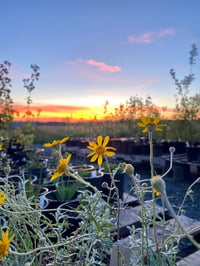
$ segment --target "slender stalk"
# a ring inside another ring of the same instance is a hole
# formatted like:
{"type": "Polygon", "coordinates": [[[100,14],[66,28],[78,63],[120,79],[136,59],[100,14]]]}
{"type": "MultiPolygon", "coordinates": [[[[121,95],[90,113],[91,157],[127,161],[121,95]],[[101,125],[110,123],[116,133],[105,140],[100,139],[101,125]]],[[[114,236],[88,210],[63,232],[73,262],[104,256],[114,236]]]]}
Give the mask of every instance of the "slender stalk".
{"type": "Polygon", "coordinates": [[[178,210],[177,216],[179,216],[184,204],[187,197],[192,188],[196,183],[200,182],[200,177],[198,177],[188,188],[183,199],[181,204],[178,210]]]}
{"type": "Polygon", "coordinates": [[[174,218],[178,225],[181,229],[184,234],[197,249],[200,249],[200,244],[194,240],[194,239],[185,229],[182,225],[174,211],[173,208],[172,208],[167,196],[166,191],[164,191],[164,193],[162,195],[163,199],[165,202],[166,206],[170,213],[173,218],[174,218]]]}
{"type": "MultiPolygon", "coordinates": [[[[153,215],[152,219],[154,235],[155,242],[157,255],[158,255],[158,265],[161,265],[161,261],[159,249],[159,245],[157,237],[157,233],[156,218],[156,202],[155,195],[152,189],[152,207],[153,215]]],[[[150,152],[149,163],[150,161],[151,178],[153,178],[154,174],[153,156],[153,145],[152,134],[152,130],[149,130],[148,132],[149,142],[150,152]]]]}

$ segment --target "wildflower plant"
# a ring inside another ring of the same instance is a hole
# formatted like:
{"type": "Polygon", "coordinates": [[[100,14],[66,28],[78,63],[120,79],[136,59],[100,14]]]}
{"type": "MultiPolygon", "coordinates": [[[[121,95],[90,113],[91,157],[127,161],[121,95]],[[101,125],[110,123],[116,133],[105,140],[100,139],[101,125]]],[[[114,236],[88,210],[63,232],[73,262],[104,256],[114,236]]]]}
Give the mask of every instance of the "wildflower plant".
{"type": "Polygon", "coordinates": [[[108,159],[114,157],[116,149],[109,144],[110,138],[99,135],[95,141],[90,141],[87,147],[91,163],[96,163],[101,172],[105,163],[110,175],[110,183],[102,182],[102,188],[107,187],[110,193],[105,200],[103,192],[87,181],[71,165],[72,154],[67,152],[63,154],[62,145],[68,141],[69,137],[43,144],[47,148],[52,148],[57,154],[56,166],[49,178],[49,182],[53,182],[57,185],[59,181],[74,180],[79,184],[75,207],[67,203],[75,203],[67,201],[59,207],[46,209],[41,204],[42,197],[38,195],[33,199],[27,196],[26,185],[26,176],[23,171],[17,175],[11,175],[10,171],[6,170],[6,176],[0,178],[0,216],[6,220],[6,230],[2,228],[0,238],[0,262],[6,266],[14,265],[18,266],[23,265],[85,265],[89,266],[96,265],[110,265],[111,250],[116,250],[117,258],[117,266],[123,266],[123,255],[120,249],[120,235],[121,218],[128,205],[125,198],[120,199],[115,177],[118,171],[124,172],[129,176],[131,181],[130,194],[136,196],[140,208],[138,213],[140,225],[137,229],[135,226],[128,226],[129,238],[129,248],[131,252],[130,265],[156,265],[161,266],[170,265],[176,265],[178,246],[181,237],[187,237],[196,248],[200,250],[200,245],[182,225],[179,218],[183,205],[193,186],[198,182],[200,178],[195,181],[187,190],[177,214],[171,206],[166,193],[166,184],[164,178],[173,167],[173,155],[175,150],[172,146],[169,150],[170,156],[170,167],[163,175],[159,175],[154,171],[153,156],[153,131],[161,131],[165,124],[160,124],[160,118],[143,117],[137,125],[143,129],[143,133],[148,134],[150,153],[149,159],[151,172],[149,178],[144,180],[135,171],[134,165],[124,162],[118,163],[116,169],[112,170],[108,159]],[[168,224],[165,213],[166,208],[176,224],[173,232],[168,232],[168,224]],[[161,215],[157,214],[157,201],[161,202],[161,215]],[[157,232],[157,228],[162,228],[161,240],[157,232]],[[151,195],[151,201],[145,201],[147,193],[151,195]],[[71,224],[75,227],[72,232],[68,232],[71,224]],[[10,181],[15,179],[15,183],[10,181]]]}

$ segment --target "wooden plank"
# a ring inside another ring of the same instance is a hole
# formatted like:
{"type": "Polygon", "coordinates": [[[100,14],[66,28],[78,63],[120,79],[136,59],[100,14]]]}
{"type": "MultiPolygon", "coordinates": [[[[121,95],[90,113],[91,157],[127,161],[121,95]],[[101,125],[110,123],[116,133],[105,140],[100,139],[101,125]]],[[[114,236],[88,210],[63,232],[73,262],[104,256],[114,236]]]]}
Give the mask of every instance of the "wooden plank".
{"type": "MultiPolygon", "coordinates": [[[[152,217],[153,217],[154,213],[153,212],[152,205],[152,201],[150,200],[148,201],[146,201],[144,205],[146,209],[149,213],[149,216],[152,217]]],[[[155,209],[157,215],[162,215],[163,213],[164,212],[167,217],[169,216],[168,213],[168,211],[166,207],[163,212],[163,207],[162,207],[158,205],[157,206],[156,204],[155,209]]],[[[137,205],[139,206],[132,207],[134,208],[131,210],[135,211],[133,212],[138,215],[141,210],[141,205],[137,205]]]]}
{"type": "Polygon", "coordinates": [[[200,250],[199,250],[195,252],[183,259],[177,262],[177,266],[189,266],[187,265],[194,266],[200,266],[200,250]]]}
{"type": "MultiPolygon", "coordinates": [[[[119,265],[129,265],[130,258],[131,256],[131,249],[128,247],[129,243],[130,242],[128,237],[119,241],[119,247],[120,257],[120,261],[119,265]]],[[[116,243],[113,246],[111,253],[110,266],[114,266],[118,265],[117,258],[118,251],[116,243]]]]}
{"type": "MultiPolygon", "coordinates": [[[[189,233],[194,236],[200,234],[200,221],[193,219],[184,215],[181,215],[179,218],[180,221],[182,225],[187,232],[191,232],[189,233]]],[[[174,219],[170,219],[172,220],[169,220],[169,225],[167,226],[168,230],[173,231],[174,231],[174,230],[177,226],[177,224],[174,219]]],[[[182,233],[180,229],[180,234],[182,233]]]]}
{"type": "MultiPolygon", "coordinates": [[[[129,228],[128,230],[127,226],[131,226],[134,225],[135,227],[139,227],[140,225],[140,217],[139,217],[132,211],[132,207],[123,209],[120,210],[119,221],[119,232],[120,238],[125,237],[128,235],[129,235],[129,228]]],[[[111,231],[111,232],[115,232],[117,231],[116,222],[117,222],[115,217],[115,220],[112,222],[116,224],[115,225],[111,231]]]]}
{"type": "Polygon", "coordinates": [[[123,193],[123,200],[122,201],[124,205],[133,206],[138,205],[139,204],[137,198],[136,197],[131,195],[127,193],[123,193]]]}
{"type": "MultiPolygon", "coordinates": [[[[131,251],[129,247],[130,240],[129,235],[129,229],[126,227],[133,225],[137,228],[141,226],[141,219],[138,214],[141,210],[141,205],[137,205],[139,206],[125,208],[121,210],[120,217],[120,238],[124,238],[119,240],[118,245],[119,243],[119,249],[121,254],[120,261],[121,265],[128,265],[130,259],[131,251]]],[[[163,240],[163,233],[166,240],[177,228],[177,224],[175,220],[167,214],[167,208],[164,211],[168,220],[164,222],[167,223],[164,228],[161,223],[156,225],[156,235],[159,245],[161,245],[163,240]]],[[[200,235],[200,221],[193,219],[183,215],[179,217],[181,223],[187,232],[194,236],[200,235]]],[[[200,253],[195,253],[195,255],[189,255],[186,260],[182,260],[176,265],[181,266],[186,266],[190,264],[196,266],[200,266],[200,253]],[[190,261],[190,256],[192,256],[192,261],[190,261]]],[[[117,256],[116,243],[114,243],[111,255],[111,259],[110,266],[115,266],[117,262],[117,256]]],[[[151,226],[148,230],[148,239],[154,241],[155,238],[153,227],[151,226]]],[[[152,216],[152,201],[145,202],[145,207],[149,211],[149,215],[152,216]]],[[[160,205],[156,205],[156,210],[157,214],[163,214],[163,209],[160,205]]],[[[140,234],[135,233],[135,239],[139,238],[140,234]]],[[[112,231],[117,231],[116,225],[112,231]]],[[[177,231],[176,234],[182,234],[181,229],[178,233],[177,231]]]]}

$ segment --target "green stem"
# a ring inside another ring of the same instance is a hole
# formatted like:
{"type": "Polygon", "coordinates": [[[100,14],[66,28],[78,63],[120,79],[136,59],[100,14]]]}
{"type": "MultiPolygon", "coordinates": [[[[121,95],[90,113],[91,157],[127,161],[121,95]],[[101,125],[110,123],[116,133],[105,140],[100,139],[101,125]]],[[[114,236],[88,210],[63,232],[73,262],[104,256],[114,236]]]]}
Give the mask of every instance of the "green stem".
{"type": "Polygon", "coordinates": [[[174,218],[178,225],[180,227],[184,234],[197,249],[200,249],[200,244],[194,240],[192,236],[188,233],[182,225],[174,211],[173,208],[172,208],[167,196],[166,192],[165,191],[162,195],[163,198],[165,202],[166,206],[170,213],[173,218],[174,218]]]}
{"type": "MultiPolygon", "coordinates": [[[[154,236],[156,248],[157,253],[158,257],[158,265],[161,265],[161,261],[159,249],[159,245],[157,237],[157,233],[156,218],[156,202],[155,195],[152,189],[152,206],[153,216],[152,220],[153,226],[154,236]]],[[[153,178],[154,174],[153,156],[153,143],[152,136],[152,132],[151,129],[148,133],[149,141],[150,152],[149,163],[150,161],[151,178],[153,178]]]]}
{"type": "Polygon", "coordinates": [[[152,135],[152,131],[149,131],[148,134],[149,140],[150,154],[149,158],[151,173],[151,179],[154,175],[154,171],[153,158],[153,146],[152,135]]]}
{"type": "Polygon", "coordinates": [[[89,240],[91,236],[90,236],[87,234],[80,236],[76,236],[76,238],[72,239],[69,240],[64,242],[53,245],[45,246],[36,248],[27,252],[18,252],[11,250],[9,250],[9,253],[14,255],[21,256],[27,256],[36,252],[44,250],[49,251],[51,249],[58,247],[60,247],[71,244],[74,241],[72,240],[76,240],[83,238],[84,238],[84,241],[86,241],[88,237],[89,240]],[[85,238],[86,236],[86,240],[85,238]]]}

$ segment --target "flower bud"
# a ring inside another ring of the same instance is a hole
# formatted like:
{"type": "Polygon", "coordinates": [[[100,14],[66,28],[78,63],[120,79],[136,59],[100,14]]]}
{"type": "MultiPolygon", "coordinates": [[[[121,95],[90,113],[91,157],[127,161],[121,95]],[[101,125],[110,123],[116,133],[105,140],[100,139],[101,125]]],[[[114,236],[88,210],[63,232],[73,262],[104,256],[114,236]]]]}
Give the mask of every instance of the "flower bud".
{"type": "Polygon", "coordinates": [[[132,176],[134,173],[134,167],[130,164],[126,164],[125,170],[126,174],[129,174],[127,175],[132,176]]]}
{"type": "Polygon", "coordinates": [[[156,175],[158,176],[155,176],[151,178],[151,182],[153,189],[157,195],[164,194],[164,193],[166,190],[166,186],[165,182],[160,175],[156,175]]]}
{"type": "Polygon", "coordinates": [[[176,150],[174,146],[173,148],[172,145],[169,149],[169,152],[173,154],[175,151],[176,150]]]}

